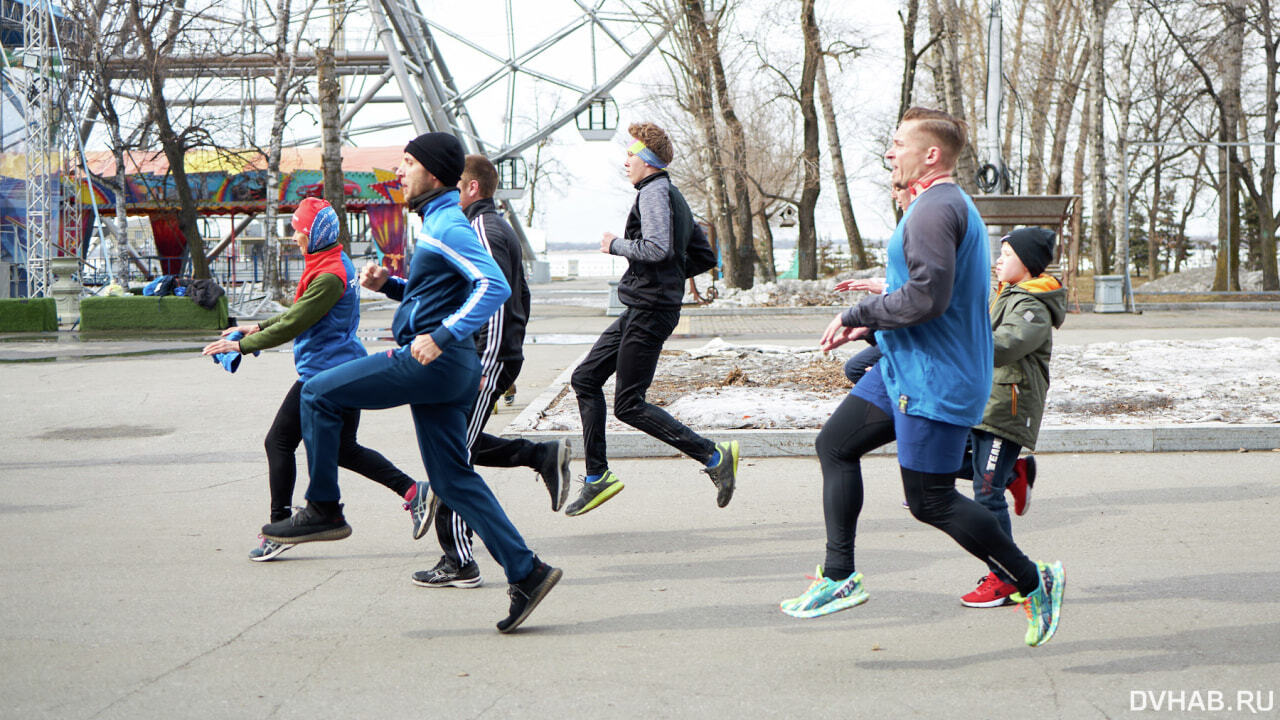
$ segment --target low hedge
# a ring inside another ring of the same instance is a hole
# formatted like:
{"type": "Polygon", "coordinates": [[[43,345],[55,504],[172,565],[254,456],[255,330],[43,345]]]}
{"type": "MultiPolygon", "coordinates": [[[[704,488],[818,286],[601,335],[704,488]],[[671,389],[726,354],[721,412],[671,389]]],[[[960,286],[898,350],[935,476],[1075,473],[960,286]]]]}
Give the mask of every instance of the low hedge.
{"type": "Polygon", "coordinates": [[[155,330],[183,329],[220,330],[228,326],[228,308],[226,296],[220,297],[215,308],[206,310],[187,297],[177,296],[103,296],[82,299],[80,307],[80,329],[86,331],[132,329],[155,330]]]}
{"type": "Polygon", "coordinates": [[[38,332],[58,330],[57,310],[54,298],[0,298],[0,332],[38,332]]]}

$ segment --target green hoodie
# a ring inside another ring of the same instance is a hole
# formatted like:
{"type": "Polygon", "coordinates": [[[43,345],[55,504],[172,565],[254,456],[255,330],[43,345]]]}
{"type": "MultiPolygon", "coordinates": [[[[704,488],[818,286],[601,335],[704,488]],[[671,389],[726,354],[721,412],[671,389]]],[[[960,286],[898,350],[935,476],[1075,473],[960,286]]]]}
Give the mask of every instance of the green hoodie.
{"type": "Polygon", "coordinates": [[[1042,275],[1015,285],[1002,283],[998,289],[990,310],[994,340],[994,372],[992,390],[979,428],[994,434],[1034,451],[1049,387],[1049,365],[1052,349],[1052,330],[1062,326],[1066,311],[1066,291],[1052,276],[1042,275]]]}

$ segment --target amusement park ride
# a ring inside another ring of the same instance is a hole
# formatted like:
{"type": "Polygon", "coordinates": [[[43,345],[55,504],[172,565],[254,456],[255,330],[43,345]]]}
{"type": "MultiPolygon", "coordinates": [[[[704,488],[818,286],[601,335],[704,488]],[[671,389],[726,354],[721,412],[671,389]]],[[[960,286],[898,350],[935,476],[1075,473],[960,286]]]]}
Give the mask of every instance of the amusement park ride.
{"type": "MultiPolygon", "coordinates": [[[[373,132],[404,127],[403,137],[430,131],[450,132],[459,138],[468,152],[487,155],[498,168],[501,182],[497,198],[525,245],[526,258],[533,255],[510,201],[522,195],[529,173],[521,154],[572,122],[586,140],[610,140],[618,127],[619,109],[609,93],[653,51],[670,29],[661,19],[639,14],[623,0],[569,0],[538,3],[539,22],[529,22],[530,4],[498,0],[505,17],[505,48],[486,47],[474,33],[449,28],[429,0],[320,0],[320,5],[349,19],[335,52],[338,72],[352,93],[341,99],[342,142],[373,132]],[[534,90],[556,93],[555,114],[544,118],[520,115],[534,90]],[[388,112],[372,109],[385,102],[403,106],[408,116],[387,121],[388,112]],[[466,69],[467,84],[450,71],[450,60],[458,60],[466,69]]],[[[5,161],[0,166],[0,200],[15,208],[0,215],[0,297],[12,294],[38,298],[52,294],[58,257],[65,256],[74,272],[81,267],[85,230],[106,244],[98,212],[112,214],[79,186],[95,179],[84,149],[95,119],[75,71],[65,71],[70,29],[64,12],[50,0],[0,0],[0,33],[4,47],[0,95],[0,147],[5,161]]],[[[165,67],[174,76],[220,81],[239,90],[238,104],[246,113],[273,102],[261,83],[275,71],[273,58],[260,50],[221,58],[215,67],[206,56],[170,57],[165,67]]],[[[245,18],[257,18],[259,0],[241,0],[245,18]]],[[[314,71],[314,56],[293,58],[305,73],[314,71]]],[[[140,81],[123,62],[119,66],[121,83],[140,81]]],[[[472,12],[469,23],[483,16],[487,28],[502,14],[472,12]]],[[[109,253],[103,253],[104,271],[114,279],[109,253]]],[[[315,105],[314,94],[303,94],[300,104],[315,105]]],[[[293,192],[315,192],[299,182],[293,192]]],[[[108,14],[126,3],[107,3],[108,14]]],[[[237,102],[220,97],[213,105],[237,102]]],[[[81,293],[77,272],[74,292],[81,293]]]]}

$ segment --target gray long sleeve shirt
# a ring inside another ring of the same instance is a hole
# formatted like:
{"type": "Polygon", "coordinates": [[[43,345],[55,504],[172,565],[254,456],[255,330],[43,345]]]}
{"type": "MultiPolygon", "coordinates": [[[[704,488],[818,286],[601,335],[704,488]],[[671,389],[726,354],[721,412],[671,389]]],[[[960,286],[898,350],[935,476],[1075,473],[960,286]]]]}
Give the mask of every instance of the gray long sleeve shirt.
{"type": "Polygon", "coordinates": [[[842,323],[847,327],[867,327],[873,330],[885,330],[920,324],[940,316],[950,304],[955,277],[957,249],[967,230],[968,221],[960,187],[952,183],[938,184],[914,200],[910,215],[903,220],[903,251],[909,278],[900,288],[878,295],[870,295],[842,314],[842,323]]]}

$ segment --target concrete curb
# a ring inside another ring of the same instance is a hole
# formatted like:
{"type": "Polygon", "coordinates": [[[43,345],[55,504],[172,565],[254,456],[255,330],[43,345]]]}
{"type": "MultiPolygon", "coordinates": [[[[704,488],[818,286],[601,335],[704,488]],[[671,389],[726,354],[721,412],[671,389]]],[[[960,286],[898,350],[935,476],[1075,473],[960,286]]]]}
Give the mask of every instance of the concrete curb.
{"type": "MultiPolygon", "coordinates": [[[[1280,449],[1280,423],[1264,424],[1191,423],[1180,425],[1137,426],[1102,426],[1042,427],[1036,452],[1078,453],[1083,452],[1166,452],[1260,450],[1280,449]]],[[[717,440],[739,440],[744,457],[812,456],[818,429],[738,429],[715,431],[707,434],[717,440]]],[[[609,456],[620,458],[670,457],[680,455],[673,448],[638,431],[608,433],[609,456]]],[[[508,425],[518,427],[531,426],[568,386],[572,372],[585,356],[586,352],[567,368],[508,425]]],[[[562,431],[521,433],[504,431],[502,437],[522,437],[531,441],[566,440],[580,457],[582,449],[581,432],[562,431]]],[[[896,446],[891,444],[877,450],[877,454],[896,453],[896,446]]]]}
{"type": "MultiPolygon", "coordinates": [[[[682,311],[683,316],[735,316],[758,315],[833,315],[844,310],[849,306],[765,307],[712,307],[685,307],[682,311]]],[[[1138,311],[1165,312],[1181,312],[1201,310],[1232,310],[1273,311],[1280,310],[1280,302],[1203,302],[1199,303],[1157,302],[1140,302],[1135,304],[1138,311]]],[[[1094,303],[1080,303],[1078,307],[1081,313],[1093,313],[1094,303]]],[[[1075,310],[1077,306],[1073,304],[1070,309],[1075,310]]]]}
{"type": "MultiPolygon", "coordinates": [[[[1148,452],[1267,451],[1280,449],[1280,425],[1246,425],[1230,426],[1218,424],[1177,426],[1043,428],[1036,452],[1045,453],[1148,452]]],[[[813,457],[817,430],[717,430],[707,434],[717,441],[739,440],[744,457],[813,457]]],[[[609,457],[626,458],[670,457],[680,455],[673,448],[635,430],[608,434],[609,457]]],[[[563,439],[581,456],[581,434],[573,432],[535,432],[520,434],[504,434],[504,437],[521,437],[535,442],[563,439]]],[[[896,445],[890,444],[873,452],[877,454],[896,454],[896,445]]]]}

